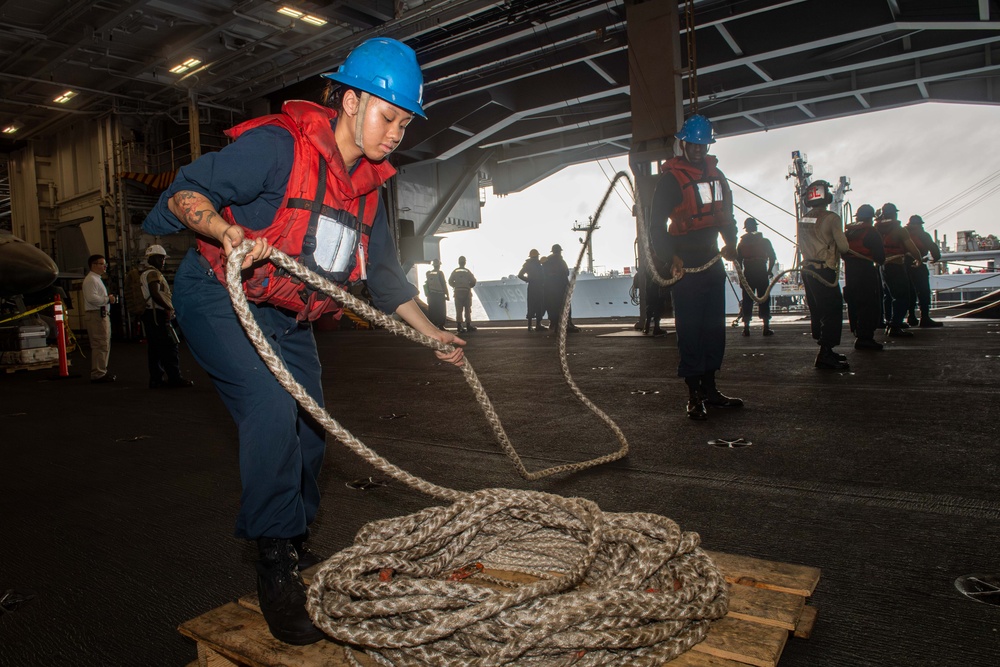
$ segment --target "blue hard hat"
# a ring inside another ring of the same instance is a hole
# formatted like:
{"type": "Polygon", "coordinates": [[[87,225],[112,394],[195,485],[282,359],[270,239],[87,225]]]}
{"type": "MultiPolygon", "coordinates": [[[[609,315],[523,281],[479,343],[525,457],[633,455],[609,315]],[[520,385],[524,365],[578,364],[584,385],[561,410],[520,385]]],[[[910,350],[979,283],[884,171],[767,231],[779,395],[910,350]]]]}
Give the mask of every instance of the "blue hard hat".
{"type": "Polygon", "coordinates": [[[711,121],[707,118],[701,115],[693,115],[686,120],[681,129],[675,136],[678,139],[690,143],[706,145],[715,143],[714,132],[711,121]]]}
{"type": "Polygon", "coordinates": [[[870,220],[874,219],[875,215],[875,211],[874,207],[869,204],[862,204],[857,210],[855,214],[855,219],[866,220],[870,220]]]}
{"type": "Polygon", "coordinates": [[[325,73],[321,76],[381,98],[407,111],[426,118],[422,107],[423,89],[423,77],[413,49],[398,40],[387,38],[371,38],[354,48],[336,72],[325,73]]]}

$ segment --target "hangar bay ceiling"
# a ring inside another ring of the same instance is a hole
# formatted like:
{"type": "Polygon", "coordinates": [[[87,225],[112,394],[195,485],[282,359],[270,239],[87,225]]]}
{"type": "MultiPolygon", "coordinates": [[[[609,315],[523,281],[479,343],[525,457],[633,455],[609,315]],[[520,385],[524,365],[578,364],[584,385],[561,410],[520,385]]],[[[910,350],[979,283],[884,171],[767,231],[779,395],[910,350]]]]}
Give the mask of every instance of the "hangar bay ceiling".
{"type": "MultiPolygon", "coordinates": [[[[161,0],[0,0],[0,145],[0,155],[110,115],[124,120],[136,140],[158,143],[160,149],[146,152],[149,171],[167,171],[189,160],[185,140],[190,109],[197,105],[208,151],[221,141],[217,130],[250,116],[271,111],[285,98],[315,98],[321,86],[317,74],[334,68],[361,39],[373,35],[389,35],[413,45],[424,70],[428,121],[413,124],[395,161],[420,185],[450,192],[455,202],[468,198],[469,189],[456,180],[456,173],[471,175],[473,193],[481,180],[500,194],[518,191],[569,165],[629,153],[632,133],[627,17],[629,0],[486,1],[480,0],[181,1],[161,0]],[[422,165],[452,165],[431,175],[422,165]]],[[[687,111],[695,101],[723,137],[929,101],[996,103],[1000,52],[998,0],[855,0],[833,4],[825,0],[693,0],[695,62],[687,63],[686,0],[679,0],[680,35],[663,35],[665,50],[672,40],[681,40],[682,87],[687,111]]],[[[416,226],[425,233],[452,228],[440,201],[416,226]]],[[[640,62],[630,76],[639,77],[663,63],[640,62]]]]}

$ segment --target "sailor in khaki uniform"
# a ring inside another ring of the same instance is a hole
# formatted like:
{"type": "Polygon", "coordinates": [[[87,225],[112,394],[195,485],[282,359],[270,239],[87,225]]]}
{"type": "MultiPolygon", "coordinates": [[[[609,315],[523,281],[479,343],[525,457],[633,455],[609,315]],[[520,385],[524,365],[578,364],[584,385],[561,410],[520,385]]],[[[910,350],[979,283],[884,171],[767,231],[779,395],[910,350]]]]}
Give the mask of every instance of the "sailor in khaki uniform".
{"type": "Polygon", "coordinates": [[[472,289],[476,284],[476,279],[474,275],[469,269],[465,268],[466,258],[461,255],[458,259],[459,266],[450,275],[448,282],[453,288],[456,314],[457,329],[459,333],[476,331],[471,322],[472,289]],[[463,323],[463,312],[464,314],[464,326],[463,323]]]}
{"type": "Polygon", "coordinates": [[[807,303],[810,311],[812,336],[821,346],[814,365],[821,369],[842,370],[850,369],[846,357],[835,352],[833,348],[840,344],[843,324],[843,298],[838,279],[838,270],[842,254],[848,253],[849,247],[839,215],[826,209],[832,201],[831,185],[825,181],[814,181],[803,194],[809,210],[800,220],[798,226],[798,244],[802,256],[803,278],[807,303]]]}

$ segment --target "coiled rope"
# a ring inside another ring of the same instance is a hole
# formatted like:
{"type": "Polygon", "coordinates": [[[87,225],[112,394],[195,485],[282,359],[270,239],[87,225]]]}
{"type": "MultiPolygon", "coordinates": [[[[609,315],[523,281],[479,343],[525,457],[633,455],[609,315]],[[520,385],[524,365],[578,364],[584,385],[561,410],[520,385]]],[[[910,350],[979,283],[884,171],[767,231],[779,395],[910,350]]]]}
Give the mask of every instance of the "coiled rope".
{"type": "MultiPolygon", "coordinates": [[[[251,313],[241,285],[240,268],[253,243],[247,240],[231,253],[227,265],[227,287],[237,315],[253,345],[281,385],[330,433],[379,471],[419,491],[453,504],[366,525],[356,536],[354,545],[332,556],[321,567],[308,591],[307,607],[315,624],[334,639],[361,648],[379,664],[390,666],[474,666],[517,665],[551,667],[623,664],[660,666],[703,640],[712,621],[726,615],[729,595],[723,575],[702,550],[698,534],[683,531],[669,518],[647,513],[604,513],[591,501],[523,490],[489,489],[468,493],[433,484],[393,465],[368,448],[320,407],[290,374],[267,341],[251,313]],[[517,572],[537,580],[525,583],[489,571],[517,572]]],[[[619,451],[586,462],[560,465],[529,474],[515,451],[467,358],[462,368],[503,449],[525,479],[588,468],[621,458],[627,453],[627,440],[612,420],[589,401],[571,379],[565,353],[566,327],[577,262],[558,329],[561,366],[574,394],[612,429],[622,446],[619,451]]],[[[448,351],[452,348],[378,312],[273,248],[270,261],[300,280],[392,332],[436,350],[448,351]]],[[[614,186],[613,182],[595,215],[588,238],[614,186]]],[[[359,664],[347,648],[344,655],[351,664],[359,664]]]]}

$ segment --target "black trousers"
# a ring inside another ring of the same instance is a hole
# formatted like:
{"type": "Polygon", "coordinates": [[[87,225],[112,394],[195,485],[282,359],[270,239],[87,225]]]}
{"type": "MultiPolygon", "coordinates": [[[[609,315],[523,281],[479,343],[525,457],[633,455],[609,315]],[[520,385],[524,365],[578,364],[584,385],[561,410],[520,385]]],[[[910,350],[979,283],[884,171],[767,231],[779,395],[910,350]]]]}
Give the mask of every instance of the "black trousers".
{"type": "Polygon", "coordinates": [[[433,324],[439,328],[444,327],[447,315],[445,294],[441,292],[430,292],[427,297],[428,309],[428,318],[433,324]]]}
{"type": "Polygon", "coordinates": [[[725,352],[726,332],[725,300],[726,290],[726,275],[722,262],[718,262],[707,270],[699,273],[687,273],[671,287],[677,342],[679,355],[678,376],[684,378],[703,375],[720,370],[725,352]]]}
{"type": "Polygon", "coordinates": [[[170,331],[170,323],[166,318],[165,311],[147,308],[141,316],[147,339],[147,360],[150,380],[155,383],[166,381],[177,381],[181,379],[181,372],[179,366],[179,348],[178,343],[174,341],[170,331]]]}
{"type": "MultiPolygon", "coordinates": [[[[544,295],[545,305],[551,328],[556,329],[559,325],[565,303],[566,293],[568,290],[568,284],[563,284],[551,286],[547,282],[544,289],[544,295]]],[[[572,323],[571,311],[570,309],[568,325],[572,323]]]]}
{"type": "MultiPolygon", "coordinates": [[[[751,267],[745,267],[745,277],[748,283],[753,289],[754,293],[758,298],[763,296],[770,282],[765,268],[751,267]]],[[[752,318],[754,301],[750,293],[749,294],[744,286],[742,300],[741,316],[745,324],[749,325],[752,318]]],[[[766,324],[770,318],[770,298],[758,304],[758,313],[761,320],[766,324]]]]}
{"type": "Polygon", "coordinates": [[[810,311],[812,336],[821,346],[832,347],[840,344],[843,324],[843,299],[840,287],[836,281],[836,271],[829,268],[806,267],[810,272],[802,272],[807,304],[810,311]],[[817,273],[824,281],[836,283],[832,288],[819,281],[812,273],[817,273]]]}
{"type": "Polygon", "coordinates": [[[535,320],[540,324],[545,312],[545,297],[544,286],[540,284],[535,284],[529,283],[527,287],[527,309],[526,318],[529,320],[535,320]]]}
{"type": "Polygon", "coordinates": [[[885,264],[881,270],[884,289],[883,303],[887,324],[893,327],[900,327],[905,317],[909,302],[910,282],[903,264],[885,264]]]}
{"type": "Polygon", "coordinates": [[[910,313],[915,313],[917,305],[919,304],[920,317],[924,318],[929,317],[929,313],[931,300],[931,292],[929,284],[929,270],[926,264],[921,263],[919,266],[908,265],[906,269],[911,285],[910,297],[910,301],[908,309],[910,313]]]}
{"type": "Polygon", "coordinates": [[[878,268],[873,262],[857,258],[845,258],[845,278],[844,295],[847,305],[850,329],[858,339],[873,339],[875,331],[880,327],[882,321],[880,280],[878,268]]]}

